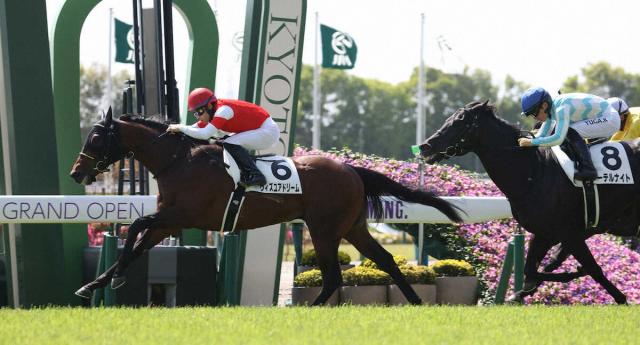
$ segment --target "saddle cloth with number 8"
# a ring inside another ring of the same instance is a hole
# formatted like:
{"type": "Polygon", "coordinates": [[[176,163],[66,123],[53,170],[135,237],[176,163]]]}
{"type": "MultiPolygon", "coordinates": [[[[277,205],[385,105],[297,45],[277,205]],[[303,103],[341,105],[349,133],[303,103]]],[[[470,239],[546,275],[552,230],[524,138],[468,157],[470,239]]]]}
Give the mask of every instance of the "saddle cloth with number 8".
{"type": "MultiPolygon", "coordinates": [[[[620,142],[613,142],[609,141],[603,143],[591,146],[590,151],[594,166],[598,173],[598,178],[593,182],[596,184],[634,184],[633,176],[625,148],[620,142]]],[[[575,164],[559,146],[553,146],[551,149],[570,181],[577,187],[583,186],[581,181],[573,179],[575,171],[575,164]]]]}
{"type": "MultiPolygon", "coordinates": [[[[246,189],[246,192],[273,193],[276,194],[302,194],[302,188],[297,170],[293,162],[290,158],[281,156],[274,155],[260,157],[256,159],[256,165],[266,178],[267,183],[263,187],[256,186],[252,186],[246,189]]],[[[234,186],[236,186],[240,180],[240,170],[237,164],[231,155],[224,149],[223,154],[224,162],[227,166],[227,171],[234,181],[234,186]]]]}

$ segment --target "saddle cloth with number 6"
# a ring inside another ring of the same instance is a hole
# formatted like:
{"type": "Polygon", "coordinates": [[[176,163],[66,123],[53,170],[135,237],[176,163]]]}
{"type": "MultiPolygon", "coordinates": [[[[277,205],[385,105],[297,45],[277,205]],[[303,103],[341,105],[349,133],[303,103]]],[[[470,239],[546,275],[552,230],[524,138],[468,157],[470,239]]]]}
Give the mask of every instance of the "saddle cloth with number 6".
{"type": "MultiPolygon", "coordinates": [[[[272,156],[265,156],[256,158],[256,166],[262,172],[266,178],[267,183],[263,187],[256,186],[252,186],[246,189],[246,192],[273,193],[278,194],[302,194],[302,188],[297,170],[293,162],[290,158],[281,156],[274,155],[272,156]]],[[[231,154],[224,150],[223,153],[224,162],[227,167],[227,171],[234,181],[234,186],[236,186],[240,180],[240,170],[236,162],[233,158],[231,154]]]]}
{"type": "MultiPolygon", "coordinates": [[[[598,173],[598,178],[593,182],[596,184],[634,184],[633,176],[626,151],[621,142],[607,142],[590,146],[590,151],[594,166],[598,173]]],[[[577,187],[583,187],[582,181],[574,180],[573,178],[575,171],[575,164],[559,146],[553,146],[551,149],[570,181],[577,187]]]]}

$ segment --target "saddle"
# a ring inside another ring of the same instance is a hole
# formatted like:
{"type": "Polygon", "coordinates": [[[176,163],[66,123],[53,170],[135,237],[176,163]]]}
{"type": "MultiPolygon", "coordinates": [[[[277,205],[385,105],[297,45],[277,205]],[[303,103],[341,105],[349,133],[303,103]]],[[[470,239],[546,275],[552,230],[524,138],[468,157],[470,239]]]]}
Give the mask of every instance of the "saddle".
{"type": "Polygon", "coordinates": [[[575,153],[566,142],[559,146],[550,147],[553,155],[560,166],[561,166],[567,177],[572,183],[576,187],[582,188],[585,213],[585,227],[589,228],[597,226],[599,221],[599,205],[598,184],[633,184],[633,176],[625,148],[621,142],[610,142],[605,139],[599,139],[588,144],[594,166],[598,172],[598,178],[591,183],[584,183],[573,178],[575,170],[575,153]]]}
{"type": "Polygon", "coordinates": [[[221,231],[228,233],[236,233],[235,226],[243,203],[245,198],[245,192],[269,193],[282,194],[302,194],[302,187],[297,170],[293,162],[290,158],[271,154],[252,156],[255,160],[256,166],[266,178],[267,182],[264,186],[252,186],[246,188],[239,184],[241,171],[231,154],[225,148],[223,151],[223,158],[227,173],[233,180],[235,188],[229,197],[223,218],[221,231]]]}
{"type": "MultiPolygon", "coordinates": [[[[588,144],[594,166],[598,173],[598,178],[592,182],[595,184],[634,184],[634,180],[626,150],[623,142],[612,142],[605,139],[600,139],[588,144]]],[[[574,180],[573,177],[575,170],[575,154],[567,144],[564,143],[559,146],[552,146],[551,150],[556,160],[575,187],[583,187],[582,181],[574,180]]]]}

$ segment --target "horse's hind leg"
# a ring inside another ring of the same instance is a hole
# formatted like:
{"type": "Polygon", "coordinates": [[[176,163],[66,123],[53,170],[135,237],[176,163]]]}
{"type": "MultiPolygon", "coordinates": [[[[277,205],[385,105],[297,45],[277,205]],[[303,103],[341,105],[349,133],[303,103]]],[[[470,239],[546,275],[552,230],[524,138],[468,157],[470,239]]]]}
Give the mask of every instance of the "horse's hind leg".
{"type": "Polygon", "coordinates": [[[320,236],[313,236],[312,232],[312,240],[316,254],[318,265],[322,274],[322,288],[320,293],[315,300],[312,305],[321,305],[325,304],[335,291],[339,288],[342,283],[342,277],[337,255],[340,239],[330,239],[320,238],[320,236]]]}
{"type": "Polygon", "coordinates": [[[585,241],[581,239],[577,240],[571,240],[563,241],[562,244],[574,257],[582,266],[585,272],[606,289],[606,290],[614,299],[619,304],[626,304],[627,300],[626,296],[615,286],[607,279],[602,270],[594,258],[585,241]]]}
{"type": "Polygon", "coordinates": [[[368,230],[364,216],[344,237],[351,243],[365,256],[376,263],[379,268],[389,274],[402,292],[407,300],[412,304],[417,305],[422,304],[421,300],[410,285],[407,282],[394,260],[392,254],[385,250],[371,235],[368,230]]]}

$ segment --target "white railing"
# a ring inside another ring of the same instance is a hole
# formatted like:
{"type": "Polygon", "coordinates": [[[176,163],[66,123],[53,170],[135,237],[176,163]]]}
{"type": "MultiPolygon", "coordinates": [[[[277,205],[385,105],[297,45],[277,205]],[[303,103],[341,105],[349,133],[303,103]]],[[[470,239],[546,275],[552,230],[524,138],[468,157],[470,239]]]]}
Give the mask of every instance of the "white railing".
{"type": "MultiPolygon", "coordinates": [[[[129,223],[137,218],[156,212],[157,202],[156,196],[51,196],[41,195],[19,196],[0,196],[0,223],[89,223],[98,222],[129,223]]],[[[512,217],[508,201],[503,197],[443,197],[447,200],[458,206],[468,214],[462,214],[465,223],[473,223],[512,217]]],[[[446,216],[434,208],[417,204],[403,202],[394,198],[383,198],[384,223],[451,223],[446,216]]]]}

